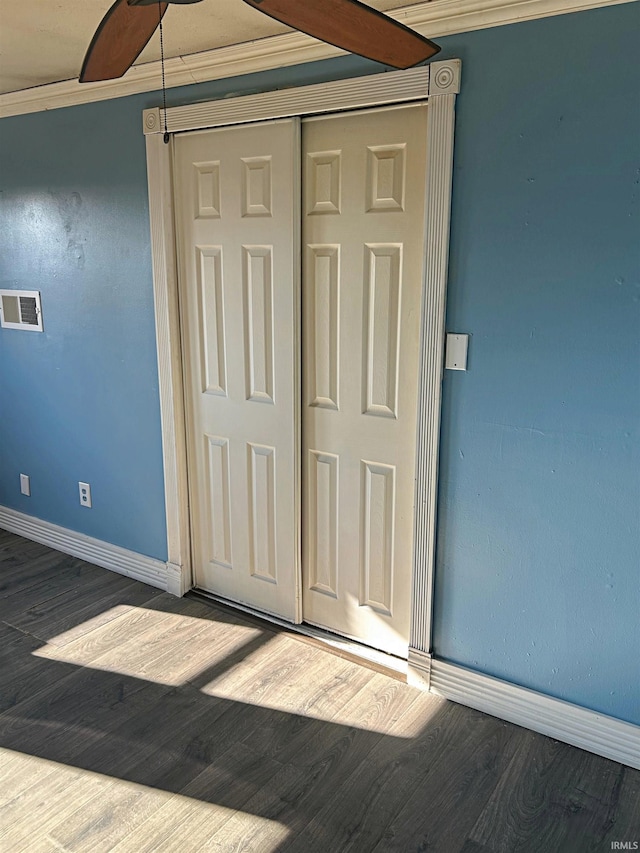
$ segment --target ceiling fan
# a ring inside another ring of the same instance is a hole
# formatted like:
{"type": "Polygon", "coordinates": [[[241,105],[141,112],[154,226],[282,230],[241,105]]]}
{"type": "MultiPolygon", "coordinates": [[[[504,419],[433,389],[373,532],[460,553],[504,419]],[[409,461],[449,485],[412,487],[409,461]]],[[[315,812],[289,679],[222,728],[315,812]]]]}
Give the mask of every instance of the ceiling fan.
{"type": "MultiPolygon", "coordinates": [[[[408,68],[428,59],[440,50],[438,45],[397,21],[357,0],[243,0],[250,6],[291,27],[342,49],[397,68],[408,68]]],[[[79,82],[93,82],[118,78],[130,68],[159,25],[169,3],[186,4],[201,0],[116,0],[101,22],[88,48],[79,78],[79,82]]]]}

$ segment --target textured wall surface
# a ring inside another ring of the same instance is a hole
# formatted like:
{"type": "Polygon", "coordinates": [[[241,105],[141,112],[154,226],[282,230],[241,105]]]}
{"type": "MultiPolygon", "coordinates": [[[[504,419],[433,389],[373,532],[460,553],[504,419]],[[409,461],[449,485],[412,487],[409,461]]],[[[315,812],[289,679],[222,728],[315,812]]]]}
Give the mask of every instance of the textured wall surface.
{"type": "Polygon", "coordinates": [[[166,557],[163,481],[144,142],[140,130],[139,108],[127,103],[110,102],[2,120],[0,124],[0,287],[40,289],[45,333],[0,330],[0,503],[63,526],[151,556],[166,557]],[[78,480],[92,484],[93,509],[79,506],[78,480]],[[31,498],[19,495],[19,471],[31,476],[31,498]]]}
{"type": "MultiPolygon", "coordinates": [[[[0,329],[0,504],[149,556],[166,559],[166,533],[145,151],[141,110],[161,103],[158,92],[0,120],[0,289],[32,289],[41,290],[45,334],[0,329]],[[93,509],[80,507],[77,481],[91,483],[93,509]],[[20,495],[19,473],[31,475],[31,498],[20,495]]],[[[340,60],[171,90],[167,101],[171,105],[345,77],[379,71],[381,67],[350,56],[340,60]]]]}
{"type": "Polygon", "coordinates": [[[469,372],[445,375],[440,479],[435,648],[440,657],[640,724],[640,680],[634,660],[640,658],[640,148],[639,73],[634,36],[640,29],[640,6],[633,4],[470,34],[447,41],[447,48],[463,60],[463,91],[458,103],[448,316],[448,329],[471,333],[469,372]]]}
{"type": "MultiPolygon", "coordinates": [[[[444,57],[457,56],[463,60],[463,89],[458,101],[448,318],[449,330],[471,333],[469,372],[445,375],[443,414],[434,649],[442,658],[640,724],[640,697],[635,659],[640,653],[640,389],[639,172],[638,81],[633,61],[640,6],[631,4],[440,39],[444,57]]],[[[45,334],[0,331],[0,504],[161,559],[166,557],[160,432],[145,164],[140,110],[160,102],[157,93],[3,120],[0,124],[0,287],[39,289],[42,293],[45,334]],[[79,507],[77,480],[92,483],[94,510],[79,507]],[[33,497],[19,496],[19,472],[31,474],[33,497]]],[[[170,105],[372,72],[378,67],[356,58],[343,59],[169,91],[170,105]]]]}

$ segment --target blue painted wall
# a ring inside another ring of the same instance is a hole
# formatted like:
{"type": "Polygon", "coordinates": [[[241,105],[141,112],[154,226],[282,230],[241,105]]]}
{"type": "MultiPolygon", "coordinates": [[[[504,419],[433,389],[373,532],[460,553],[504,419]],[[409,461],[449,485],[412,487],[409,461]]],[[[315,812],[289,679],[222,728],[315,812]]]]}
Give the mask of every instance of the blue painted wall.
{"type": "Polygon", "coordinates": [[[448,328],[472,333],[468,374],[448,372],[445,377],[439,503],[435,649],[440,657],[640,724],[640,346],[640,73],[635,35],[640,31],[640,6],[633,4],[451,38],[446,46],[463,59],[463,93],[459,99],[453,203],[448,328]]]}
{"type": "MultiPolygon", "coordinates": [[[[640,429],[640,306],[638,205],[640,132],[635,105],[639,82],[632,61],[640,8],[632,4],[440,39],[444,55],[463,59],[463,91],[459,98],[454,184],[448,328],[472,333],[469,373],[445,376],[438,532],[435,650],[441,657],[639,724],[640,698],[635,657],[640,653],[640,429]]],[[[166,557],[157,378],[141,109],[158,103],[157,93],[5,120],[0,124],[0,286],[39,288],[43,295],[45,335],[0,331],[0,503],[152,556],[166,557]],[[93,483],[94,510],[78,506],[77,480],[93,483]],[[20,471],[32,474],[33,498],[18,495],[20,471]]],[[[170,104],[373,72],[377,67],[354,57],[170,91],[170,104]]]]}
{"type": "Polygon", "coordinates": [[[0,329],[0,504],[142,553],[166,559],[163,482],[144,144],[140,138],[139,108],[114,102],[7,119],[0,124],[0,288],[40,289],[45,330],[42,334],[0,329]],[[92,510],[79,506],[78,480],[92,484],[92,510]],[[19,494],[19,472],[31,475],[31,498],[19,494]]]}
{"type": "MultiPolygon", "coordinates": [[[[4,119],[0,123],[0,289],[38,289],[42,296],[45,334],[0,329],[0,504],[164,561],[167,557],[163,476],[144,138],[142,134],[142,110],[160,103],[158,92],[139,96],[4,119]],[[92,484],[92,510],[79,506],[78,481],[92,484]],[[19,473],[31,475],[31,498],[20,495],[19,473]]],[[[341,60],[170,90],[168,105],[218,98],[233,92],[243,93],[318,82],[381,70],[380,66],[347,56],[341,60]]]]}

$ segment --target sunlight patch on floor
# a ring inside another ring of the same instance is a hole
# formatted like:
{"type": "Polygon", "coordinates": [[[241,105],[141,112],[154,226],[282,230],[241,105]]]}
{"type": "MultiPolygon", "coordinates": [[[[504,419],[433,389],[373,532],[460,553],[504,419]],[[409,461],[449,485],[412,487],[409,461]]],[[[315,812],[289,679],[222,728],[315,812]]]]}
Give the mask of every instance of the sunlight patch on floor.
{"type": "Polygon", "coordinates": [[[61,646],[65,646],[84,635],[128,614],[132,611],[142,609],[131,605],[122,604],[103,610],[92,618],[85,620],[62,632],[46,640],[53,645],[61,646]]]}
{"type": "Polygon", "coordinates": [[[0,849],[18,853],[41,853],[53,851],[86,851],[105,850],[128,853],[158,850],[191,853],[203,850],[206,841],[232,821],[250,824],[252,837],[261,839],[260,850],[266,853],[276,849],[289,836],[289,830],[278,822],[252,813],[134,782],[127,781],[0,747],[0,849]]]}
{"type": "Polygon", "coordinates": [[[405,684],[324,651],[284,633],[273,633],[254,626],[139,607],[115,607],[92,620],[53,637],[41,648],[32,652],[35,656],[73,666],[79,666],[164,686],[199,690],[205,703],[208,697],[214,703],[223,700],[243,706],[266,709],[384,735],[388,730],[391,716],[395,718],[395,737],[413,738],[439,709],[439,701],[407,688],[405,684]],[[397,711],[391,715],[391,708],[396,707],[398,691],[404,696],[397,711]],[[409,715],[404,713],[419,696],[423,697],[409,715]]]}
{"type": "MultiPolygon", "coordinates": [[[[367,718],[363,715],[362,697],[356,697],[351,707],[347,706],[336,712],[332,710],[325,712],[322,707],[322,701],[311,698],[308,703],[300,700],[299,689],[284,686],[279,698],[261,696],[259,701],[239,690],[228,689],[224,690],[213,686],[207,689],[207,695],[232,701],[242,704],[296,715],[319,721],[384,735],[388,734],[389,720],[384,717],[377,721],[375,711],[367,718]]],[[[439,697],[421,694],[422,698],[418,706],[412,714],[403,715],[394,721],[394,737],[408,739],[417,737],[428,722],[440,711],[444,701],[439,697]]],[[[372,708],[375,708],[375,698],[372,696],[372,708]]]]}
{"type": "Polygon", "coordinates": [[[140,607],[116,607],[51,638],[40,648],[31,653],[35,656],[63,663],[79,665],[169,686],[179,686],[198,676],[202,670],[202,659],[206,660],[208,667],[224,666],[224,661],[238,649],[262,636],[259,628],[238,624],[232,624],[140,607]]]}

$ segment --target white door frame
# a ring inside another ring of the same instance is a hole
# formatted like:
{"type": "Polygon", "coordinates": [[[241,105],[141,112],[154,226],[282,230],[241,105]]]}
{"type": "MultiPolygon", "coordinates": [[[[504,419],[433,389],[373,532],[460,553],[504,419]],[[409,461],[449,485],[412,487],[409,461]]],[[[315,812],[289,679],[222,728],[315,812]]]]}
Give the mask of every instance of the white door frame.
{"type": "MultiPolygon", "coordinates": [[[[409,670],[413,681],[429,686],[431,660],[438,462],[453,154],[455,99],[460,87],[460,60],[445,60],[419,68],[172,108],[166,110],[166,124],[170,133],[287,117],[334,113],[343,110],[428,100],[427,176],[425,238],[426,261],[422,305],[418,403],[415,508],[409,670]]],[[[163,143],[164,118],[159,107],[143,111],[143,123],[146,145],[164,471],[167,536],[169,591],[182,596],[192,585],[188,504],[185,420],[172,182],[172,145],[163,143]]]]}

